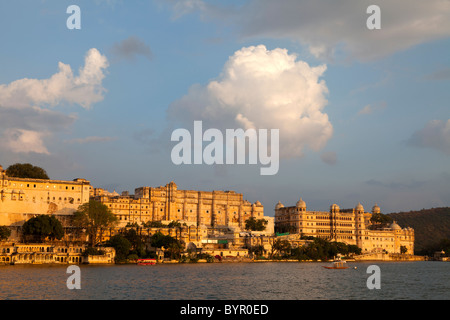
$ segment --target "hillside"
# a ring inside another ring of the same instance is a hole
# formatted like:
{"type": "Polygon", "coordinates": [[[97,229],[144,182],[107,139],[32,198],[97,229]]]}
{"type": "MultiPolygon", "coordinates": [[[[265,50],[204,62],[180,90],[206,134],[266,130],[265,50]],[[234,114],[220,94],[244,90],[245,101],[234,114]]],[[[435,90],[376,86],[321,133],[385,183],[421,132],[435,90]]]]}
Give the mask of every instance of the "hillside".
{"type": "Polygon", "coordinates": [[[416,254],[422,254],[429,253],[436,249],[435,246],[443,239],[450,239],[450,207],[423,209],[419,211],[401,212],[388,214],[393,220],[397,221],[402,228],[407,227],[412,227],[415,231],[415,250],[416,254]]]}

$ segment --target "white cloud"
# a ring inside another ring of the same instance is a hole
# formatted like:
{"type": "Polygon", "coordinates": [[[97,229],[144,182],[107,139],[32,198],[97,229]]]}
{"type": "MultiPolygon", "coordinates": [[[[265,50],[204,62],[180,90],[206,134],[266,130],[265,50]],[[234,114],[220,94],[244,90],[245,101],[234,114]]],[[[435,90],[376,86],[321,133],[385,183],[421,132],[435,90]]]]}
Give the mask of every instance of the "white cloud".
{"type": "Polygon", "coordinates": [[[325,64],[313,68],[305,62],[297,60],[296,55],[288,53],[286,49],[279,49],[269,50],[263,45],[244,48],[235,52],[226,63],[220,76],[215,80],[209,82],[206,86],[194,85],[185,96],[171,104],[168,111],[169,119],[184,124],[192,125],[194,120],[202,120],[205,128],[217,128],[222,130],[230,128],[280,129],[280,156],[285,158],[300,157],[304,154],[304,149],[308,147],[315,151],[321,150],[332,135],[333,129],[326,113],[322,111],[327,103],[326,95],[328,91],[326,84],[320,78],[326,70],[325,64]]]}
{"type": "Polygon", "coordinates": [[[61,62],[58,65],[58,72],[47,79],[20,79],[7,84],[0,85],[0,143],[2,147],[16,153],[31,153],[50,154],[43,140],[52,137],[54,133],[64,130],[76,120],[76,115],[67,115],[50,109],[62,104],[77,104],[88,110],[93,104],[102,100],[105,90],[101,84],[105,76],[104,72],[108,65],[107,58],[94,48],[87,51],[84,66],[80,68],[78,76],[74,75],[70,66],[61,62]]]}
{"type": "Polygon", "coordinates": [[[442,152],[446,154],[450,155],[450,118],[446,122],[439,120],[433,120],[427,123],[424,128],[415,132],[407,142],[410,145],[418,147],[431,148],[442,152]]]}
{"type": "Polygon", "coordinates": [[[19,129],[7,129],[4,133],[4,138],[0,140],[0,146],[5,147],[9,149],[15,153],[30,153],[49,154],[49,153],[43,142],[43,137],[48,133],[19,129]]]}
{"type": "Polygon", "coordinates": [[[450,33],[450,1],[436,0],[423,1],[419,0],[400,1],[396,0],[378,0],[376,4],[381,8],[381,30],[369,30],[365,24],[370,15],[366,11],[368,6],[375,3],[364,1],[344,0],[339,1],[329,0],[284,0],[280,1],[266,0],[251,0],[236,7],[229,6],[225,7],[221,4],[214,4],[199,0],[190,0],[174,1],[174,10],[179,15],[197,11],[214,21],[221,21],[236,28],[240,36],[244,38],[259,38],[263,37],[294,40],[309,47],[311,53],[321,59],[333,60],[337,55],[344,54],[345,59],[349,58],[355,58],[361,61],[368,61],[380,58],[422,43],[449,37],[450,33]]]}
{"type": "Polygon", "coordinates": [[[0,85],[0,106],[7,108],[18,108],[32,106],[55,106],[61,103],[65,102],[78,104],[87,109],[93,104],[102,100],[105,90],[102,86],[102,81],[105,76],[103,71],[108,67],[108,62],[105,56],[101,55],[97,49],[93,48],[86,54],[84,67],[79,69],[79,76],[75,77],[70,66],[59,61],[58,67],[59,71],[48,79],[44,79],[40,80],[27,78],[14,81],[7,85],[0,85]]]}

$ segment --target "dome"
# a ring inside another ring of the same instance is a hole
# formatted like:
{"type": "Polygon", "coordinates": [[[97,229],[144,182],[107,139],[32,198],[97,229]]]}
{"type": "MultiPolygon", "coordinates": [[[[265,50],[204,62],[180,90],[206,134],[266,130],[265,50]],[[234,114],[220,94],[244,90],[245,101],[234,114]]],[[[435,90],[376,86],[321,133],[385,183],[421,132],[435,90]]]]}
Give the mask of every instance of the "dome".
{"type": "Polygon", "coordinates": [[[402,229],[396,222],[395,220],[390,226],[391,229],[394,230],[400,230],[402,229]]]}
{"type": "Polygon", "coordinates": [[[306,208],[306,204],[302,199],[301,197],[300,200],[296,203],[296,207],[301,208],[306,208]]]}
{"type": "Polygon", "coordinates": [[[280,201],[276,204],[275,208],[276,210],[284,207],[284,206],[280,201]]]}
{"type": "Polygon", "coordinates": [[[339,211],[340,209],[340,207],[336,204],[334,204],[330,206],[330,211],[339,211]]]}
{"type": "Polygon", "coordinates": [[[376,204],[375,204],[372,209],[372,213],[380,213],[381,211],[380,212],[380,207],[376,204]]]}
{"type": "Polygon", "coordinates": [[[261,206],[262,205],[261,202],[257,201],[255,203],[256,206],[261,206]]]}
{"type": "Polygon", "coordinates": [[[360,202],[359,202],[357,206],[355,208],[356,211],[364,211],[364,208],[360,202]]]}

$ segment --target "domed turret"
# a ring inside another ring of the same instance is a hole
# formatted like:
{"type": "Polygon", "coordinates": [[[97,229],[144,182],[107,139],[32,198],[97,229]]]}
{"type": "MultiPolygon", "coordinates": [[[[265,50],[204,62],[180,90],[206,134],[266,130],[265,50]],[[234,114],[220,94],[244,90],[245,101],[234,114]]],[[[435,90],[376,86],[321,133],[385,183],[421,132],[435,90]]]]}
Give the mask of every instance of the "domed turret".
{"type": "Polygon", "coordinates": [[[377,214],[381,212],[380,207],[376,204],[375,204],[372,209],[372,213],[375,214],[377,214]]]}
{"type": "Polygon", "coordinates": [[[306,212],[306,204],[302,199],[301,197],[300,199],[296,204],[296,208],[297,212],[306,212]]]}
{"type": "Polygon", "coordinates": [[[276,210],[277,210],[284,207],[284,206],[280,201],[276,204],[275,209],[276,210]]]}
{"type": "Polygon", "coordinates": [[[390,229],[395,230],[399,230],[403,229],[395,222],[397,221],[392,221],[394,222],[390,225],[390,229]]]}
{"type": "Polygon", "coordinates": [[[361,213],[365,212],[364,211],[364,208],[360,202],[359,202],[357,206],[355,207],[355,211],[361,213]]]}
{"type": "Polygon", "coordinates": [[[306,209],[306,204],[302,199],[301,197],[300,200],[296,203],[296,207],[299,208],[306,209]]]}
{"type": "Polygon", "coordinates": [[[336,204],[334,204],[330,206],[330,211],[332,212],[336,212],[340,210],[340,207],[336,204]]]}

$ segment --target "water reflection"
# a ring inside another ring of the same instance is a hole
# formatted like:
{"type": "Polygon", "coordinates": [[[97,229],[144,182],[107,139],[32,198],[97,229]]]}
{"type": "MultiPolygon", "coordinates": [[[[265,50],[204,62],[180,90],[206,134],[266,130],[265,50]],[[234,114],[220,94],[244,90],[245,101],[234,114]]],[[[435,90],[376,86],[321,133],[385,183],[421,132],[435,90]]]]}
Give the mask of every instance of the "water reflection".
{"type": "Polygon", "coordinates": [[[125,265],[103,266],[81,266],[81,290],[69,290],[66,286],[66,281],[69,275],[66,271],[67,266],[0,266],[0,299],[31,299],[35,300],[50,299],[101,299],[165,300],[169,299],[180,300],[186,299],[237,300],[245,299],[256,300],[341,299],[349,300],[378,299],[450,299],[449,263],[441,262],[408,262],[396,263],[384,262],[362,263],[350,263],[351,268],[357,265],[357,269],[333,270],[322,268],[323,263],[291,263],[287,262],[269,263],[231,263],[164,265],[147,266],[125,265]],[[377,264],[381,269],[381,290],[369,290],[366,285],[367,278],[371,275],[365,272],[370,264],[377,264]]]}

